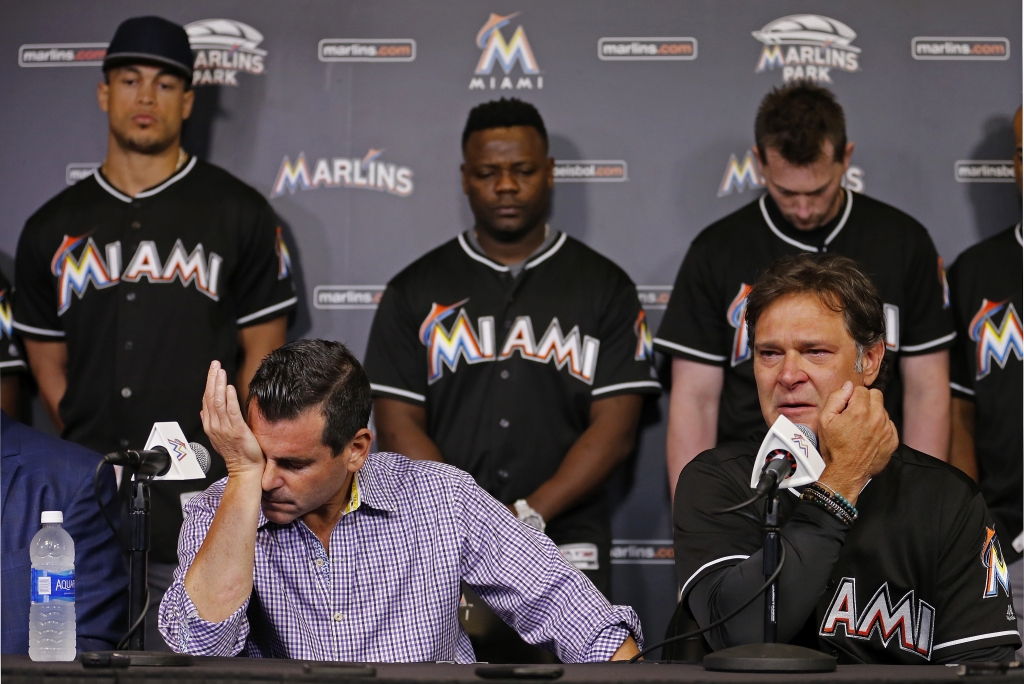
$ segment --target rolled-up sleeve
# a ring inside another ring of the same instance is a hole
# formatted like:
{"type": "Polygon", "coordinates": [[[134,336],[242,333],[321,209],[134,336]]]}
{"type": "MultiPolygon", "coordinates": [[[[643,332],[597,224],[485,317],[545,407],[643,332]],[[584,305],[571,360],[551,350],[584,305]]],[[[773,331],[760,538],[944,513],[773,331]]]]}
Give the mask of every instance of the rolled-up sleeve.
{"type": "Polygon", "coordinates": [[[565,561],[558,549],[548,537],[516,519],[508,509],[484,491],[467,475],[453,504],[464,535],[461,544],[461,576],[495,612],[527,642],[554,651],[561,661],[570,663],[607,661],[630,635],[642,649],[643,640],[639,619],[631,607],[611,605],[588,578],[565,561]]]}
{"type": "Polygon", "coordinates": [[[249,599],[228,618],[220,622],[210,622],[201,618],[184,586],[184,579],[210,528],[224,488],[225,479],[215,483],[202,494],[194,496],[184,507],[184,521],[179,538],[178,550],[179,564],[170,587],[164,595],[159,610],[159,630],[166,643],[176,652],[200,656],[234,656],[243,650],[250,627],[246,615],[249,599]]]}

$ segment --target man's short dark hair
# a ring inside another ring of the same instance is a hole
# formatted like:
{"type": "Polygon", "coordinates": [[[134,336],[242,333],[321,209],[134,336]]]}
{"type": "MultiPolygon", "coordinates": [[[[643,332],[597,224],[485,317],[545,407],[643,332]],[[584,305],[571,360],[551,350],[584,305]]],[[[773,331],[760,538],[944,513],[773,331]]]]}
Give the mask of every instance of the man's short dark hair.
{"type": "Polygon", "coordinates": [[[797,166],[802,166],[813,163],[821,157],[823,144],[827,140],[833,144],[835,162],[843,161],[847,142],[844,112],[832,92],[822,87],[806,81],[798,81],[791,84],[775,88],[765,96],[760,104],[755,121],[755,141],[762,161],[767,161],[766,152],[768,147],[777,150],[786,161],[797,166]]]}
{"type": "MultiPolygon", "coordinates": [[[[885,339],[885,319],[883,301],[876,286],[852,259],[836,254],[816,255],[805,253],[799,255],[781,258],[772,264],[757,280],[748,296],[745,313],[748,329],[748,343],[753,349],[757,322],[762,314],[777,300],[787,295],[805,293],[815,294],[827,308],[843,315],[847,332],[851,335],[858,348],[858,363],[864,350],[885,339]]],[[[884,384],[888,364],[884,363],[873,386],[884,384]]]]}
{"type": "Polygon", "coordinates": [[[527,126],[535,128],[542,138],[546,148],[548,144],[548,137],[543,120],[537,109],[531,104],[515,98],[501,99],[484,103],[474,107],[470,112],[462,136],[462,146],[464,150],[471,134],[478,131],[496,128],[504,128],[518,126],[527,126]]]}
{"type": "Polygon", "coordinates": [[[250,383],[246,409],[246,416],[253,401],[264,419],[271,422],[294,419],[309,409],[318,408],[326,420],[321,440],[337,456],[361,428],[367,427],[372,407],[370,384],[363,367],[342,343],[318,339],[308,339],[289,343],[270,353],[260,364],[250,383]]]}

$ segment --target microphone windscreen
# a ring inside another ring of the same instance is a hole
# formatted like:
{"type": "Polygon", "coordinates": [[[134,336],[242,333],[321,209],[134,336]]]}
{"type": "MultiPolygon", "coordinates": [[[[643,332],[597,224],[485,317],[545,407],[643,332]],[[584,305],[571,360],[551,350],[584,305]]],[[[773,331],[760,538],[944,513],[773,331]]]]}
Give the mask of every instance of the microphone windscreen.
{"type": "Polygon", "coordinates": [[[815,448],[818,448],[818,442],[816,434],[806,425],[801,424],[794,425],[808,438],[815,448]]]}
{"type": "Polygon", "coordinates": [[[190,442],[189,445],[195,454],[197,459],[197,461],[204,474],[208,473],[211,463],[211,459],[209,451],[202,444],[195,442],[190,442]]]}

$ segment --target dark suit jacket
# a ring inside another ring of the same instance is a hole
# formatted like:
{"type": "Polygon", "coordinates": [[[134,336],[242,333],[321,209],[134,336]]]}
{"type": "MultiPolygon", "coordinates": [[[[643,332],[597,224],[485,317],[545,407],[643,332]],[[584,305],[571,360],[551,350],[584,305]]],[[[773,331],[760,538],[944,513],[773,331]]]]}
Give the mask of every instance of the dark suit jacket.
{"type": "MultiPolygon", "coordinates": [[[[0,534],[0,652],[26,654],[28,650],[30,595],[30,541],[40,527],[40,513],[46,510],[61,510],[64,515],[64,528],[71,536],[75,544],[77,646],[79,651],[111,650],[127,630],[127,573],[119,545],[100,513],[94,497],[93,474],[101,456],[85,448],[35,431],[0,412],[0,534]]],[[[115,481],[112,468],[104,468],[99,491],[111,517],[118,523],[115,481]]]]}

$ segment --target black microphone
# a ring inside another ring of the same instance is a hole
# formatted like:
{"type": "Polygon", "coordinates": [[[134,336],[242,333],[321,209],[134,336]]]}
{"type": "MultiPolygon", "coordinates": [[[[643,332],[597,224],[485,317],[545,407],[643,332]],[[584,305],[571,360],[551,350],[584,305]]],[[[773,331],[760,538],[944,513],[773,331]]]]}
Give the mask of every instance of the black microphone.
{"type": "MultiPolygon", "coordinates": [[[[796,457],[787,449],[775,449],[766,456],[766,463],[756,489],[756,496],[767,494],[770,490],[795,473],[797,469],[796,457]]],[[[817,436],[808,426],[801,424],[796,424],[796,426],[816,448],[818,443],[817,436]]]]}
{"type": "MultiPolygon", "coordinates": [[[[123,466],[135,472],[141,477],[158,477],[164,475],[169,471],[171,464],[171,456],[164,447],[158,446],[153,449],[147,450],[127,450],[108,454],[103,458],[106,463],[123,466]]],[[[201,444],[194,442],[188,443],[196,455],[199,464],[204,473],[208,472],[210,465],[210,456],[208,450],[201,444]]]]}

